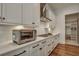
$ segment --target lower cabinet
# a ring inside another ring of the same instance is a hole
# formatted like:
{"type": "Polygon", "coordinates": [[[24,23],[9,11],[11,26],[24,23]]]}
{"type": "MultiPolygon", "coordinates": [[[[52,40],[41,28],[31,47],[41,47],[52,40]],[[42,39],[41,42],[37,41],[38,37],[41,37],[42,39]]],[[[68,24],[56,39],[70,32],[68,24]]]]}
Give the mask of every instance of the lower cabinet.
{"type": "Polygon", "coordinates": [[[40,55],[38,56],[47,56],[46,53],[45,49],[47,48],[45,47],[40,47],[40,55]]]}
{"type": "Polygon", "coordinates": [[[42,41],[35,43],[31,45],[30,46],[30,56],[45,56],[46,55],[45,51],[46,47],[45,49],[46,45],[46,40],[42,40],[42,41]]]}
{"type": "Polygon", "coordinates": [[[47,39],[40,42],[40,46],[39,53],[40,51],[40,56],[47,56],[46,51],[46,47],[47,39]]]}
{"type": "Polygon", "coordinates": [[[46,48],[46,55],[49,55],[53,50],[53,46],[52,48],[53,44],[51,43],[47,45],[46,48]]]}
{"type": "Polygon", "coordinates": [[[30,46],[30,56],[39,56],[40,55],[39,50],[40,46],[40,42],[36,42],[38,43],[35,43],[31,45],[30,46]]]}
{"type": "Polygon", "coordinates": [[[49,55],[54,49],[58,44],[59,42],[59,33],[58,35],[50,37],[51,38],[47,39],[47,43],[46,47],[45,51],[46,49],[46,54],[49,55]]]}
{"type": "Polygon", "coordinates": [[[5,54],[2,55],[4,56],[29,56],[30,55],[29,51],[29,47],[26,46],[26,47],[21,48],[7,53],[5,54]]]}
{"type": "Polygon", "coordinates": [[[5,56],[48,56],[53,50],[57,45],[59,42],[59,35],[56,35],[51,37],[40,41],[27,46],[21,48],[7,53],[2,55],[5,56]]]}

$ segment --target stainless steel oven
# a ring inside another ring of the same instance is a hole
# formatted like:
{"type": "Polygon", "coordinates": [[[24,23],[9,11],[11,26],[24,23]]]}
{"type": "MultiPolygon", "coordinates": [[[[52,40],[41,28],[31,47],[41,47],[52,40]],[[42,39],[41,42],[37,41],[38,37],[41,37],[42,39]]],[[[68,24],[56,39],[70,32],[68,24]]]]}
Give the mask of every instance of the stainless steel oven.
{"type": "Polygon", "coordinates": [[[29,29],[25,29],[23,30],[13,30],[12,33],[12,38],[14,43],[21,44],[35,40],[36,38],[37,31],[35,30],[29,29]]]}

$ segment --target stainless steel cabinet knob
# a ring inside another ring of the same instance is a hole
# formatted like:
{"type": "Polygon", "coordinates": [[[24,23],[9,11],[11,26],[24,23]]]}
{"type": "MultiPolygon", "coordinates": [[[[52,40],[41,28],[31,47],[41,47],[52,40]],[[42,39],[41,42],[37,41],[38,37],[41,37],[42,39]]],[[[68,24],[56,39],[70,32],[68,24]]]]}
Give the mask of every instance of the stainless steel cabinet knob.
{"type": "Polygon", "coordinates": [[[5,17],[1,18],[4,20],[5,20],[5,17]]]}

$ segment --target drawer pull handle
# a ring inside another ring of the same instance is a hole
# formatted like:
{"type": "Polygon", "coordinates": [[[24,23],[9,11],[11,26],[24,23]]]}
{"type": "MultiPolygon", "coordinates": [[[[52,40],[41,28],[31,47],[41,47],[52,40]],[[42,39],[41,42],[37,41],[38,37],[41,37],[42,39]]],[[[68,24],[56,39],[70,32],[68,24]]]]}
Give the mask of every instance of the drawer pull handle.
{"type": "Polygon", "coordinates": [[[54,42],[53,40],[52,45],[54,42]]]}
{"type": "Polygon", "coordinates": [[[43,42],[41,43],[43,44],[47,42],[45,41],[43,42]]]}
{"type": "Polygon", "coordinates": [[[18,54],[17,54],[13,56],[18,56],[26,52],[25,49],[24,51],[18,54]]]}
{"type": "Polygon", "coordinates": [[[48,44],[49,47],[51,44],[48,44]]]}
{"type": "Polygon", "coordinates": [[[35,46],[32,47],[35,48],[39,46],[39,44],[38,44],[35,46]]]}

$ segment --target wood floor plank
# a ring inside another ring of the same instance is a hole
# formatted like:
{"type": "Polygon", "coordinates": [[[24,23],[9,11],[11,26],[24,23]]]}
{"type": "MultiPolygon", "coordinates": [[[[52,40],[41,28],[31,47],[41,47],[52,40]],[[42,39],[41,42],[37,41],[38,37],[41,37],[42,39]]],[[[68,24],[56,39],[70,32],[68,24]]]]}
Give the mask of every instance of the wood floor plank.
{"type": "Polygon", "coordinates": [[[79,56],[79,46],[70,45],[66,44],[59,44],[52,52],[50,55],[51,56],[79,56]]]}

